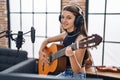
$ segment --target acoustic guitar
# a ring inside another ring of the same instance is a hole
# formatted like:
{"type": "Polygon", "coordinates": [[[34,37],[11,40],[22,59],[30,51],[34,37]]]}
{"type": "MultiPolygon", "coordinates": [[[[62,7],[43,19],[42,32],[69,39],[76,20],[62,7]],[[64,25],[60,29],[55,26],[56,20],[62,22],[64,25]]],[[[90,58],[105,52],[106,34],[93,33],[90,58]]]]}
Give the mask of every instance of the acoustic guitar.
{"type": "MultiPolygon", "coordinates": [[[[51,65],[48,65],[44,63],[43,63],[41,59],[38,60],[38,74],[42,74],[47,75],[50,73],[59,72],[64,71],[66,67],[66,58],[64,57],[65,53],[64,53],[66,48],[67,47],[63,48],[64,47],[57,44],[53,43],[50,47],[46,47],[45,51],[47,55],[48,54],[49,54],[50,64],[51,65]]],[[[93,36],[89,36],[85,38],[80,41],[78,42],[80,43],[74,43],[70,45],[72,49],[72,50],[76,50],[77,49],[77,45],[79,45],[79,48],[88,48],[95,47],[101,43],[102,39],[99,35],[95,34],[91,35],[93,36]]]]}

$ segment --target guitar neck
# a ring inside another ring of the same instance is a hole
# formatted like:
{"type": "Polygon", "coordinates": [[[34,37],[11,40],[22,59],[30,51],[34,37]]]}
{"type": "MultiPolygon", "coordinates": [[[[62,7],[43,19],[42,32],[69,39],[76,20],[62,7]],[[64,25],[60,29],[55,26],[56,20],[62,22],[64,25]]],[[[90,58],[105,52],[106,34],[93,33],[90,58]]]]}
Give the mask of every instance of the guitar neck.
{"type": "MultiPolygon", "coordinates": [[[[60,57],[64,56],[65,54],[66,47],[60,50],[56,53],[51,55],[51,61],[52,61],[59,58],[60,57]]],[[[70,45],[72,49],[72,50],[76,50],[77,48],[76,43],[72,43],[74,44],[70,45]]]]}
{"type": "MultiPolygon", "coordinates": [[[[99,45],[102,40],[102,37],[96,34],[95,34],[91,36],[89,36],[81,40],[80,42],[71,44],[70,47],[71,45],[72,50],[76,50],[78,48],[76,47],[81,48],[89,48],[94,47],[98,45],[99,45]],[[77,47],[77,45],[78,45],[78,46],[77,47]]],[[[53,60],[65,55],[65,51],[66,47],[60,50],[55,54],[52,54],[51,57],[51,61],[53,61],[53,60]]]]}

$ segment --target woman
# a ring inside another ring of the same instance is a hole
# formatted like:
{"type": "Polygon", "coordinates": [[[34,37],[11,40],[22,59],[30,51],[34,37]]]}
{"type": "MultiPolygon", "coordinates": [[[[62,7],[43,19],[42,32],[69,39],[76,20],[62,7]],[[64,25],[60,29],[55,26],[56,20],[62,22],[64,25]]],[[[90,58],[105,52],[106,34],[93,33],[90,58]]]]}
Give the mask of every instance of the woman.
{"type": "Polygon", "coordinates": [[[57,75],[57,77],[65,77],[70,78],[85,79],[86,75],[85,69],[84,62],[86,55],[86,49],[79,49],[79,44],[78,47],[75,51],[72,51],[71,47],[68,45],[70,45],[75,42],[79,42],[82,39],[86,37],[87,37],[86,27],[85,25],[85,21],[83,17],[83,13],[81,8],[78,5],[74,4],[70,4],[72,5],[68,5],[64,7],[62,13],[59,18],[60,21],[62,25],[62,27],[64,30],[62,33],[56,36],[48,38],[44,41],[43,42],[40,48],[40,53],[39,51],[40,57],[40,59],[45,63],[49,65],[50,61],[49,63],[48,55],[44,52],[44,50],[48,43],[59,41],[62,41],[64,46],[65,48],[66,46],[65,55],[67,59],[67,63],[66,66],[67,64],[65,71],[57,75]]]}

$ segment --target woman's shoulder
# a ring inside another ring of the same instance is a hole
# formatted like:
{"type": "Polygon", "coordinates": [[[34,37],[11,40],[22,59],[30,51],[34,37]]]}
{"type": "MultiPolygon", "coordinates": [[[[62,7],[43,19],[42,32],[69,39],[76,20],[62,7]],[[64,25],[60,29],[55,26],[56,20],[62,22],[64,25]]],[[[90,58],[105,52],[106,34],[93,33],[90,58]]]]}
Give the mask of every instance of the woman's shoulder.
{"type": "Polygon", "coordinates": [[[66,30],[65,32],[64,30],[61,34],[62,38],[64,39],[67,34],[66,30]]]}

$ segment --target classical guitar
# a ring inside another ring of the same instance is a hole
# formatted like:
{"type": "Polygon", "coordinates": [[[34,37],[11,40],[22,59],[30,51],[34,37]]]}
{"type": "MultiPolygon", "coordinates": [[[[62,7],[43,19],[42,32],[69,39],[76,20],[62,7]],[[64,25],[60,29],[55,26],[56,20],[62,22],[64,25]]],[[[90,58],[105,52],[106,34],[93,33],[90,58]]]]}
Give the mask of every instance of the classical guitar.
{"type": "MultiPolygon", "coordinates": [[[[66,58],[64,57],[65,53],[64,54],[66,47],[64,48],[61,46],[53,43],[50,47],[46,47],[45,51],[48,55],[49,53],[50,65],[46,65],[46,64],[42,62],[43,61],[39,59],[38,62],[38,73],[41,74],[47,75],[47,74],[55,72],[59,72],[64,71],[64,70],[66,66],[66,58]]],[[[72,50],[76,50],[77,49],[77,45],[79,45],[79,48],[89,48],[94,47],[100,44],[102,40],[102,39],[99,35],[95,34],[91,35],[93,36],[89,36],[83,39],[78,43],[74,43],[70,45],[72,48],[72,50]]]]}

